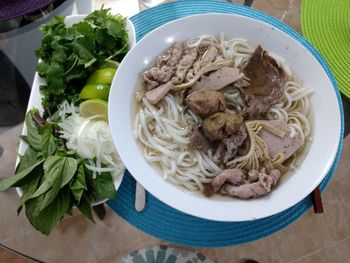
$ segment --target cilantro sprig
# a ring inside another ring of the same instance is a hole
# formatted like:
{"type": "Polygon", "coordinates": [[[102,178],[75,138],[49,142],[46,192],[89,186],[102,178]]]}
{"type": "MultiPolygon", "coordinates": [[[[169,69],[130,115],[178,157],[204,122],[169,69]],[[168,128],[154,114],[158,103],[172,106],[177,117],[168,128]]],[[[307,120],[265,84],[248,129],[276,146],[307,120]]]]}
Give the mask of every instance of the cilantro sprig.
{"type": "Polygon", "coordinates": [[[37,66],[37,70],[40,76],[45,79],[47,85],[43,85],[39,88],[43,96],[42,103],[44,108],[52,112],[56,111],[58,105],[64,100],[73,101],[77,101],[82,87],[83,87],[86,79],[94,69],[104,67],[110,60],[121,61],[128,50],[128,35],[125,27],[126,19],[119,15],[112,15],[109,9],[102,8],[88,15],[84,20],[69,27],[65,26],[64,18],[56,16],[52,21],[40,27],[43,35],[41,46],[36,52],[37,57],[42,60],[37,66]]]}

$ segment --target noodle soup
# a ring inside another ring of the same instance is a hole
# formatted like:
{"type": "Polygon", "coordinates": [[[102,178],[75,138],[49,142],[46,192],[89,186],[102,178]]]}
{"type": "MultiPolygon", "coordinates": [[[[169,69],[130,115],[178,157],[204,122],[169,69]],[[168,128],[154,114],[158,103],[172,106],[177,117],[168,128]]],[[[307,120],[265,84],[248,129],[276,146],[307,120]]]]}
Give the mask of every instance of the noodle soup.
{"type": "Polygon", "coordinates": [[[246,40],[238,38],[226,39],[222,33],[219,37],[204,35],[192,38],[183,43],[175,43],[161,54],[154,63],[154,67],[144,72],[141,77],[140,90],[136,92],[135,98],[136,108],[133,135],[140,145],[144,158],[159,170],[164,179],[173,184],[194,192],[202,192],[205,196],[224,195],[245,199],[256,198],[266,195],[277,185],[281,177],[295,169],[302,158],[297,158],[302,152],[305,156],[307,141],[311,139],[310,108],[309,96],[312,92],[311,88],[302,85],[282,58],[265,50],[261,46],[253,47],[246,40]]]}

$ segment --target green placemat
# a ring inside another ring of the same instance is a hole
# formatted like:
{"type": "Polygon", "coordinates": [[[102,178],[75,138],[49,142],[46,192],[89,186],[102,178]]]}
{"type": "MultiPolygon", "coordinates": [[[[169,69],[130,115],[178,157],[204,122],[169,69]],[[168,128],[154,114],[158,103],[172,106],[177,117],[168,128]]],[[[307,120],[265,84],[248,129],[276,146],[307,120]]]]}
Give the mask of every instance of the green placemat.
{"type": "Polygon", "coordinates": [[[331,68],[334,73],[340,89],[349,99],[350,97],[350,0],[303,0],[301,8],[301,21],[302,31],[304,35],[319,51],[323,56],[331,68]]]}

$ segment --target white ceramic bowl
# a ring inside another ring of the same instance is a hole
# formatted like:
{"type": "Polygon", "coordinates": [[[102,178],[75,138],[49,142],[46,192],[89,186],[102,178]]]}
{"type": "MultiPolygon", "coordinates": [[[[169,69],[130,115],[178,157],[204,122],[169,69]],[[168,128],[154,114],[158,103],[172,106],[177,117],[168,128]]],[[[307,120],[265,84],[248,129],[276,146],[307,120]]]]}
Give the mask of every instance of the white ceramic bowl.
{"type": "Polygon", "coordinates": [[[113,81],[109,99],[109,120],[115,145],[124,164],[137,181],[143,185],[145,189],[157,198],[172,207],[189,214],[203,218],[221,221],[243,221],[263,218],[280,212],[296,204],[309,194],[323,179],[333,163],[338,147],[340,135],[340,114],[336,94],[326,73],[316,59],[305,47],[292,37],[271,25],[245,16],[222,14],[207,14],[187,17],[169,23],[153,31],[139,41],[123,60],[113,81]],[[165,181],[145,159],[132,135],[133,116],[132,111],[136,86],[142,72],[151,66],[152,61],[175,41],[184,41],[191,37],[203,34],[219,35],[222,31],[227,38],[234,37],[244,38],[254,45],[260,44],[267,50],[285,58],[291,69],[305,85],[313,87],[314,91],[311,100],[314,115],[313,126],[313,141],[301,166],[292,176],[285,177],[271,193],[263,198],[251,200],[245,200],[218,198],[206,198],[201,195],[187,192],[165,181]]]}
{"type": "MultiPolygon", "coordinates": [[[[46,82],[42,79],[36,71],[35,75],[28,104],[27,108],[27,112],[33,108],[37,108],[41,112],[43,112],[43,108],[41,102],[40,85],[42,85],[46,82]]],[[[136,36],[135,29],[131,21],[128,18],[126,21],[126,29],[128,32],[128,44],[131,49],[136,43],[136,36]]],[[[65,23],[68,27],[82,20],[88,15],[85,14],[81,15],[73,15],[65,17],[65,23]]],[[[19,154],[22,155],[24,154],[27,148],[27,144],[22,140],[21,140],[18,151],[19,154]]],[[[118,189],[122,181],[123,177],[124,176],[114,177],[114,184],[116,189],[118,189]]],[[[16,189],[19,196],[22,196],[23,192],[18,186],[16,189]]],[[[22,131],[22,135],[26,135],[27,131],[25,124],[22,131]]],[[[99,200],[101,201],[95,202],[95,204],[103,203],[108,200],[99,200]]],[[[16,166],[19,162],[19,158],[16,159],[16,166]]]]}

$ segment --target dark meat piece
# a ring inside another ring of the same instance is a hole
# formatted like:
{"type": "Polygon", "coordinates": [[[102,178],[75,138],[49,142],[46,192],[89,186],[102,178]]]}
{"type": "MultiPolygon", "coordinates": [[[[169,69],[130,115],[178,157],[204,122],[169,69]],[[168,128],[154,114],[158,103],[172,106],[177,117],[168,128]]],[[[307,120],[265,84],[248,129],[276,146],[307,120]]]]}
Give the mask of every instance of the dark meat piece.
{"type": "Polygon", "coordinates": [[[238,186],[234,186],[229,184],[225,184],[222,189],[222,192],[230,196],[237,197],[241,199],[247,199],[260,197],[265,195],[270,192],[272,187],[276,185],[280,177],[280,171],[276,169],[267,174],[263,170],[259,175],[259,181],[252,183],[248,183],[238,186]]]}
{"type": "Polygon", "coordinates": [[[191,89],[192,92],[203,89],[219,90],[234,82],[242,76],[239,72],[239,69],[235,68],[227,67],[223,67],[211,73],[207,76],[202,76],[201,79],[194,84],[191,89]]]}
{"type": "Polygon", "coordinates": [[[203,122],[203,129],[205,134],[208,138],[209,140],[213,141],[217,140],[221,140],[233,134],[239,129],[243,122],[243,118],[239,114],[233,113],[228,113],[218,112],[205,119],[203,122]]]}
{"type": "Polygon", "coordinates": [[[175,43],[167,50],[166,50],[164,55],[158,58],[158,62],[157,64],[158,68],[162,68],[163,66],[167,66],[174,67],[178,64],[183,54],[183,44],[179,43],[175,43]]]}
{"type": "Polygon", "coordinates": [[[189,107],[193,112],[202,117],[206,117],[212,114],[217,112],[222,111],[226,108],[225,98],[223,94],[222,93],[211,90],[199,90],[199,91],[192,93],[187,99],[187,103],[189,107]]]}
{"type": "Polygon", "coordinates": [[[218,165],[220,165],[222,163],[224,156],[226,152],[226,148],[224,143],[221,142],[217,147],[215,152],[213,156],[213,161],[218,165]]]}
{"type": "Polygon", "coordinates": [[[223,142],[226,147],[226,151],[224,156],[223,158],[223,162],[226,163],[230,160],[234,158],[236,156],[238,149],[243,143],[247,137],[247,134],[246,129],[244,125],[242,125],[237,132],[236,132],[232,135],[228,137],[223,139],[223,142]]]}
{"type": "Polygon", "coordinates": [[[262,100],[255,97],[250,97],[252,98],[247,98],[249,99],[245,102],[249,105],[248,106],[246,109],[247,114],[248,112],[249,119],[259,119],[263,117],[268,111],[271,105],[267,103],[262,100]]]}
{"type": "Polygon", "coordinates": [[[192,66],[197,57],[198,53],[198,51],[196,48],[192,48],[182,57],[177,67],[175,75],[172,79],[173,83],[175,84],[179,84],[183,82],[189,70],[192,66]]]}
{"type": "Polygon", "coordinates": [[[285,160],[294,154],[303,144],[301,140],[297,136],[291,137],[290,134],[290,129],[287,123],[281,120],[273,120],[268,122],[269,124],[285,132],[285,137],[280,137],[274,134],[263,128],[258,132],[258,136],[262,138],[268,148],[270,157],[273,158],[276,154],[281,153],[283,154],[285,160]]]}
{"type": "Polygon", "coordinates": [[[156,104],[157,103],[172,89],[173,85],[171,81],[161,85],[158,87],[147,92],[145,96],[146,96],[147,100],[152,104],[156,104]]]}
{"type": "Polygon", "coordinates": [[[233,169],[227,169],[220,172],[214,179],[211,184],[208,184],[204,185],[203,194],[208,197],[219,191],[224,184],[227,183],[234,185],[240,185],[244,183],[245,177],[245,175],[242,169],[235,168],[233,169]]]}
{"type": "Polygon", "coordinates": [[[211,148],[212,148],[211,142],[208,139],[204,134],[201,128],[202,127],[198,127],[194,128],[193,132],[190,138],[191,143],[191,147],[192,146],[198,150],[205,153],[211,148]]]}
{"type": "Polygon", "coordinates": [[[249,136],[248,139],[247,137],[239,148],[237,152],[237,155],[242,156],[246,155],[249,152],[250,148],[250,141],[249,136]]]}
{"type": "Polygon", "coordinates": [[[279,67],[274,59],[268,55],[268,52],[259,45],[242,70],[246,77],[249,78],[249,85],[245,87],[239,87],[248,106],[247,111],[251,119],[254,119],[263,115],[268,111],[269,107],[277,102],[282,96],[286,78],[284,71],[279,67]]]}
{"type": "Polygon", "coordinates": [[[164,66],[161,69],[157,68],[152,68],[148,70],[143,73],[143,80],[146,85],[147,89],[150,90],[160,85],[161,84],[168,82],[174,74],[174,70],[170,67],[164,66]]]}

